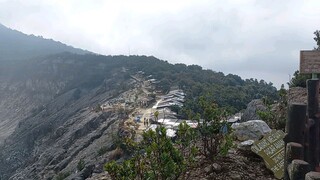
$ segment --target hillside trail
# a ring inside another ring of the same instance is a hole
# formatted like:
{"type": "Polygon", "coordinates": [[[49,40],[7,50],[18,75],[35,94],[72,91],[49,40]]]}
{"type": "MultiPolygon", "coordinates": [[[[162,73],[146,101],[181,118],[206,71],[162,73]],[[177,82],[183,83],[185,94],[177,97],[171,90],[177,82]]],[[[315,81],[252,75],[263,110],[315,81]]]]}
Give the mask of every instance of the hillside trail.
{"type": "MultiPolygon", "coordinates": [[[[138,142],[142,140],[142,135],[145,130],[150,126],[151,122],[151,117],[152,119],[153,114],[156,110],[154,107],[155,104],[158,104],[160,100],[158,99],[156,102],[149,105],[147,107],[139,105],[138,101],[137,103],[135,104],[139,106],[129,115],[130,118],[126,121],[134,121],[136,124],[138,128],[136,130],[136,134],[135,141],[137,141],[138,142]],[[141,119],[139,121],[135,121],[136,117],[137,118],[141,119]]],[[[137,83],[138,88],[137,89],[132,96],[136,96],[137,100],[142,99],[146,97],[147,97],[149,96],[147,95],[152,93],[147,89],[151,89],[150,88],[145,81],[144,81],[140,78],[135,76],[131,76],[137,83]]]]}
{"type": "MultiPolygon", "coordinates": [[[[186,176],[178,179],[197,179],[210,180],[210,179],[223,180],[276,180],[271,171],[267,169],[262,159],[250,151],[245,152],[234,149],[229,151],[226,157],[221,158],[217,158],[214,163],[205,159],[205,158],[201,156],[196,158],[195,167],[193,168],[189,168],[186,173],[186,176]],[[211,168],[213,167],[217,169],[211,168]]],[[[140,106],[139,105],[138,101],[135,104],[136,108],[129,116],[129,118],[125,121],[133,122],[137,125],[135,131],[136,131],[135,140],[136,142],[140,142],[143,138],[142,135],[144,131],[149,127],[143,123],[145,119],[150,119],[150,115],[152,118],[156,109],[154,105],[158,104],[160,100],[158,98],[157,101],[149,105],[148,107],[140,106]],[[141,121],[134,121],[139,116],[141,121]]],[[[149,92],[145,85],[140,79],[136,78],[138,88],[131,92],[130,97],[137,97],[138,100],[144,97],[146,97],[149,92]]],[[[89,180],[101,180],[112,179],[107,172],[102,172],[104,173],[93,174],[89,180]]],[[[150,121],[149,124],[150,127],[150,121]]]]}

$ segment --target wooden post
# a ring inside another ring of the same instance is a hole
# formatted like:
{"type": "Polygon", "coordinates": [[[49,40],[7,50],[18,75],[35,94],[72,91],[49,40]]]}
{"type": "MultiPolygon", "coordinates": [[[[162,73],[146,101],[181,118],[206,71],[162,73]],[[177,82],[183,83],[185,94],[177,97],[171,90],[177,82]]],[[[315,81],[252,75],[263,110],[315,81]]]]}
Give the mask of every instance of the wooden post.
{"type": "Polygon", "coordinates": [[[309,133],[308,146],[309,144],[308,150],[307,148],[308,152],[307,161],[308,161],[310,165],[312,170],[316,170],[314,169],[319,166],[319,114],[318,116],[319,108],[319,99],[318,101],[319,95],[319,80],[317,79],[310,79],[312,80],[307,80],[308,98],[308,114],[309,122],[308,120],[309,133]]]}
{"type": "MultiPolygon", "coordinates": [[[[284,139],[285,145],[285,152],[284,159],[285,157],[284,164],[284,178],[285,180],[289,180],[289,175],[287,169],[287,168],[289,164],[293,159],[288,160],[287,158],[292,156],[296,157],[296,153],[288,155],[287,152],[287,143],[292,142],[294,142],[300,144],[300,146],[304,144],[304,134],[305,128],[306,116],[307,106],[304,104],[292,104],[289,106],[288,115],[288,119],[286,123],[286,133],[287,133],[284,139]]],[[[297,145],[293,144],[289,146],[292,147],[295,152],[296,146],[297,145]]],[[[303,154],[303,147],[301,147],[299,152],[303,154]]]]}
{"type": "Polygon", "coordinates": [[[291,142],[295,142],[300,144],[304,144],[304,135],[306,119],[306,115],[307,107],[305,104],[301,104],[295,103],[296,104],[291,104],[289,107],[288,115],[288,119],[286,123],[286,127],[285,132],[286,130],[287,135],[284,140],[285,140],[285,143],[291,142]]]}

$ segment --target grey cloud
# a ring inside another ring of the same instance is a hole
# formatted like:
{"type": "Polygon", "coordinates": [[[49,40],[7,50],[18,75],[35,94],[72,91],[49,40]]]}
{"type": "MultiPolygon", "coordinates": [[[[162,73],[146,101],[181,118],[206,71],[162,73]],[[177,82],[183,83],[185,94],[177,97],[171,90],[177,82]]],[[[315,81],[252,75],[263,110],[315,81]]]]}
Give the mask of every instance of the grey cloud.
{"type": "Polygon", "coordinates": [[[23,1],[19,0],[11,0],[9,1],[0,1],[0,22],[30,33],[51,37],[78,47],[104,54],[140,54],[153,55],[173,63],[197,64],[218,71],[237,74],[243,77],[263,78],[267,81],[275,82],[277,86],[288,81],[288,74],[292,74],[298,68],[299,58],[299,49],[312,49],[315,44],[313,40],[313,31],[320,28],[317,24],[320,20],[320,12],[315,9],[316,5],[320,5],[318,1],[308,1],[311,5],[298,0],[294,0],[289,3],[285,1],[258,0],[254,1],[188,1],[183,4],[189,4],[176,10],[148,9],[147,3],[140,7],[136,5],[133,9],[128,5],[117,5],[112,12],[107,11],[112,9],[103,9],[103,5],[112,6],[112,1],[104,1],[100,0],[80,2],[73,0],[56,8],[56,0],[49,0],[50,3],[38,0],[23,1]],[[113,16],[113,20],[108,20],[108,16],[113,16]],[[97,24],[87,24],[95,20],[97,24]],[[96,11],[99,12],[94,16],[90,15],[96,11]],[[95,29],[102,29],[98,34],[95,29]],[[79,20],[78,24],[72,21],[79,20]]]}

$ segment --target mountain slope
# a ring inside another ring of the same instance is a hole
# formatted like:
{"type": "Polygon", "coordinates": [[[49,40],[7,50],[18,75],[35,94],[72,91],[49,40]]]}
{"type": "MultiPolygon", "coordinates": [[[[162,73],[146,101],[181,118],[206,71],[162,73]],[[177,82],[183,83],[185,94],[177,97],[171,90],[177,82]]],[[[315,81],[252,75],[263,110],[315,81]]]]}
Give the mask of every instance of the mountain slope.
{"type": "Polygon", "coordinates": [[[68,46],[60,42],[49,39],[46,39],[32,35],[27,35],[15,30],[10,29],[1,24],[0,25],[0,60],[16,60],[25,59],[52,54],[64,52],[70,52],[80,54],[85,54],[90,52],[68,46]]]}
{"type": "MultiPolygon", "coordinates": [[[[8,113],[3,115],[1,110],[2,118],[6,118],[7,122],[0,127],[2,132],[7,132],[10,136],[6,139],[4,144],[0,148],[0,179],[8,179],[13,173],[17,177],[22,177],[25,179],[45,179],[50,173],[54,175],[67,166],[75,158],[79,156],[85,157],[81,150],[87,153],[94,152],[103,145],[112,145],[111,134],[117,132],[115,121],[122,118],[121,114],[113,112],[95,113],[90,109],[112,98],[121,92],[117,87],[117,82],[126,82],[131,79],[123,78],[119,67],[110,69],[107,61],[102,62],[101,66],[96,66],[100,62],[88,60],[74,59],[70,54],[60,54],[62,55],[51,56],[44,59],[36,59],[31,61],[15,63],[13,71],[8,69],[6,75],[1,76],[4,85],[0,92],[5,92],[7,96],[1,96],[1,101],[4,105],[0,107],[8,113]],[[8,128],[7,124],[14,124],[12,130],[8,128]],[[98,145],[90,146],[98,142],[98,145]],[[49,170],[43,170],[46,166],[49,170]],[[39,173],[44,172],[43,176],[39,173]],[[35,166],[38,170],[34,170],[35,166]],[[25,114],[21,113],[22,110],[25,114]]],[[[95,152],[91,154],[95,157],[95,152]]],[[[90,156],[90,160],[95,158],[90,156]]]]}
{"type": "Polygon", "coordinates": [[[129,118],[123,112],[115,109],[104,112],[96,112],[91,109],[100,104],[126,101],[120,94],[127,93],[132,93],[132,89],[139,87],[131,77],[144,70],[143,78],[152,77],[157,79],[156,91],[164,91],[173,86],[180,86],[187,94],[185,106],[186,110],[190,109],[195,112],[199,111],[196,102],[200,95],[206,95],[211,92],[212,96],[208,97],[214,99],[220,106],[233,108],[237,110],[252,99],[267,96],[275,96],[276,90],[273,86],[262,81],[252,80],[243,80],[235,75],[226,75],[209,70],[204,70],[200,67],[194,65],[188,66],[181,64],[174,65],[153,57],[141,56],[117,56],[79,55],[68,53],[63,53],[24,61],[5,61],[0,68],[0,130],[4,143],[0,147],[0,179],[17,179],[21,178],[28,179],[49,179],[56,176],[60,173],[70,173],[77,176],[77,164],[82,158],[86,163],[85,169],[89,172],[102,170],[101,165],[108,159],[114,147],[114,135],[117,135],[119,123],[124,119],[129,118]],[[102,156],[96,156],[101,148],[105,148],[106,153],[102,156]]]}
{"type": "Polygon", "coordinates": [[[186,94],[186,100],[183,107],[178,112],[182,118],[188,118],[202,111],[198,102],[201,96],[213,101],[231,113],[242,110],[252,99],[266,97],[272,100],[277,98],[276,89],[272,84],[254,79],[243,80],[239,76],[206,70],[196,65],[172,64],[154,57],[140,56],[103,56],[94,54],[62,44],[62,43],[37,37],[12,30],[0,25],[0,151],[0,179],[51,179],[70,174],[69,179],[83,179],[89,176],[93,172],[101,172],[103,164],[112,157],[115,148],[121,122],[129,118],[129,111],[135,110],[139,105],[136,97],[143,91],[140,87],[140,80],[134,78],[137,74],[146,82],[151,79],[155,79],[150,95],[161,94],[165,93],[173,87],[181,88],[186,94]],[[111,104],[113,108],[103,111],[98,110],[101,104],[111,104]],[[77,166],[82,159],[85,164],[81,172],[77,166]],[[117,105],[122,104],[126,107],[127,102],[129,107],[125,111],[117,105]]]}

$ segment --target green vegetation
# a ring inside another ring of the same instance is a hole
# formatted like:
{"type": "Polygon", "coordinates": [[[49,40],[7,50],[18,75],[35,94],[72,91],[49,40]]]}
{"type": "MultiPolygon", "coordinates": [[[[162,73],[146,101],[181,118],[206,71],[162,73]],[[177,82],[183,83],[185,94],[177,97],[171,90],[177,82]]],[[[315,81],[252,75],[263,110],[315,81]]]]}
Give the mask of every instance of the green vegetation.
{"type": "Polygon", "coordinates": [[[295,87],[304,87],[305,89],[306,85],[306,81],[309,79],[311,79],[311,74],[305,74],[307,75],[302,74],[301,75],[297,69],[293,75],[293,76],[288,84],[290,88],[295,87]]]}
{"type": "Polygon", "coordinates": [[[155,110],[154,115],[156,119],[157,121],[158,119],[159,113],[160,112],[156,111],[155,110]]]}
{"type": "Polygon", "coordinates": [[[99,148],[97,152],[98,157],[99,156],[102,156],[104,154],[108,151],[108,148],[104,146],[100,148],[99,148]]]}
{"type": "Polygon", "coordinates": [[[202,154],[206,157],[210,159],[214,159],[217,154],[226,155],[227,151],[226,150],[230,148],[232,144],[228,140],[231,138],[228,138],[228,133],[224,134],[220,132],[222,128],[226,127],[226,128],[230,129],[226,122],[220,122],[225,118],[227,114],[224,110],[219,108],[215,103],[208,101],[203,97],[200,97],[199,104],[202,110],[196,115],[198,118],[199,127],[198,129],[200,134],[202,145],[202,154]]]}
{"type": "Polygon", "coordinates": [[[196,157],[203,157],[212,162],[218,157],[225,156],[229,149],[233,145],[230,131],[222,131],[223,128],[228,126],[222,121],[225,117],[225,112],[214,103],[211,101],[207,101],[204,97],[200,97],[200,104],[204,111],[197,113],[198,121],[201,124],[196,128],[190,128],[185,122],[180,124],[177,133],[177,135],[174,140],[166,136],[166,129],[160,125],[155,131],[149,130],[143,134],[143,140],[139,143],[133,143],[131,139],[124,139],[125,148],[132,151],[125,151],[132,157],[121,163],[117,163],[116,161],[112,161],[105,164],[104,169],[110,174],[113,179],[172,179],[185,178],[187,170],[196,167],[196,157]]]}
{"type": "MultiPolygon", "coordinates": [[[[288,84],[290,88],[293,87],[306,87],[306,81],[309,79],[311,79],[311,74],[300,74],[298,70],[296,71],[295,71],[292,78],[288,84]]],[[[314,33],[315,36],[314,39],[316,41],[317,47],[314,47],[314,51],[315,50],[319,51],[320,49],[320,31],[318,30],[317,29],[314,33]]]]}
{"type": "Polygon", "coordinates": [[[77,165],[77,169],[80,171],[82,171],[84,169],[85,165],[85,161],[82,159],[80,159],[77,165]]]}
{"type": "Polygon", "coordinates": [[[113,179],[176,179],[184,172],[185,168],[185,162],[183,157],[180,151],[173,144],[171,139],[166,136],[166,131],[164,127],[156,128],[156,132],[152,131],[151,130],[143,134],[143,141],[138,145],[134,145],[133,157],[125,161],[121,164],[117,164],[114,160],[110,162],[105,165],[105,170],[109,172],[113,179]]]}
{"type": "Polygon", "coordinates": [[[56,180],[63,180],[67,178],[69,176],[70,176],[71,173],[69,172],[61,172],[56,176],[56,180]]]}
{"type": "MultiPolygon", "coordinates": [[[[206,96],[210,93],[209,100],[216,102],[219,106],[225,108],[228,112],[233,113],[237,112],[245,108],[248,103],[253,99],[267,97],[272,100],[276,100],[278,98],[276,89],[272,83],[268,83],[263,80],[251,79],[242,80],[239,76],[231,74],[226,75],[221,72],[217,72],[210,70],[204,70],[199,66],[195,65],[175,64],[171,64],[165,61],[160,60],[154,57],[140,56],[104,56],[88,54],[86,55],[79,55],[67,53],[49,56],[44,60],[54,63],[58,59],[66,60],[73,63],[57,63],[57,72],[47,72],[54,79],[58,79],[68,77],[74,77],[65,89],[68,90],[76,88],[80,90],[75,92],[74,97],[75,99],[85,93],[85,89],[90,89],[102,86],[97,93],[109,90],[114,90],[115,94],[130,87],[125,85],[130,75],[134,75],[139,71],[144,71],[144,78],[150,75],[158,81],[155,85],[157,91],[167,92],[171,87],[175,86],[183,89],[186,94],[186,101],[184,104],[185,108],[178,113],[183,117],[187,117],[186,110],[190,109],[194,115],[200,108],[196,102],[200,96],[206,96]],[[58,72],[64,72],[63,76],[58,72]],[[122,69],[126,69],[125,73],[122,69]]],[[[37,59],[34,64],[37,66],[42,66],[41,60],[37,59]]],[[[22,64],[25,69],[30,69],[34,68],[27,64],[22,64]]],[[[37,73],[33,71],[29,73],[37,73]]]]}
{"type": "Polygon", "coordinates": [[[258,111],[257,113],[259,117],[263,120],[273,129],[278,129],[285,130],[285,124],[287,120],[287,109],[288,105],[287,98],[287,92],[284,88],[284,85],[282,84],[281,88],[278,92],[280,98],[277,104],[271,104],[270,102],[266,101],[264,101],[264,103],[267,108],[267,110],[265,111],[258,111]]]}
{"type": "Polygon", "coordinates": [[[186,101],[184,104],[185,108],[178,113],[183,117],[189,117],[185,110],[190,109],[194,115],[200,108],[199,104],[195,102],[198,101],[200,96],[207,96],[210,100],[215,102],[221,107],[225,108],[228,112],[233,113],[237,112],[245,108],[248,103],[253,99],[258,99],[263,97],[267,97],[273,101],[278,99],[276,87],[273,87],[273,83],[267,83],[262,80],[252,79],[242,80],[239,76],[230,74],[226,75],[220,72],[216,72],[209,70],[203,70],[200,66],[194,65],[174,64],[164,63],[160,61],[148,64],[148,66],[140,65],[138,70],[144,71],[147,75],[152,74],[154,78],[161,81],[156,87],[164,92],[168,90],[167,86],[177,86],[182,89],[183,89],[186,94],[186,101]]]}
{"type": "Polygon", "coordinates": [[[315,36],[314,39],[316,41],[317,47],[313,48],[316,50],[320,50],[320,31],[318,30],[317,29],[314,33],[315,36]]]}
{"type": "Polygon", "coordinates": [[[184,122],[179,125],[177,133],[177,138],[175,142],[178,148],[182,153],[183,157],[186,157],[186,160],[189,165],[189,166],[193,166],[193,164],[195,161],[195,157],[199,151],[196,145],[197,139],[197,131],[193,130],[190,126],[188,126],[186,122],[184,122]]]}
{"type": "Polygon", "coordinates": [[[169,107],[171,111],[176,112],[174,113],[179,113],[181,111],[181,107],[177,105],[173,105],[169,107]]]}
{"type": "Polygon", "coordinates": [[[101,105],[99,104],[98,104],[94,107],[93,111],[95,112],[99,112],[102,111],[101,105]]]}

